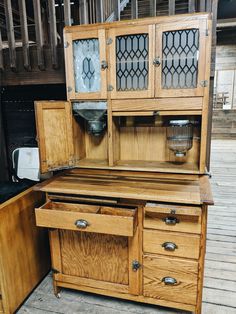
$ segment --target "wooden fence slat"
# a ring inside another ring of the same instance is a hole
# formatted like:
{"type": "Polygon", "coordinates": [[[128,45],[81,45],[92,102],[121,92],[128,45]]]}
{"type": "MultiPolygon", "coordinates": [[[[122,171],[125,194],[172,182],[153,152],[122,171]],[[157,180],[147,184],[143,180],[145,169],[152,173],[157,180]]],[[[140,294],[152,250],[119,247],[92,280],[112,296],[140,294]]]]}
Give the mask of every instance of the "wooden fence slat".
{"type": "Polygon", "coordinates": [[[152,17],[156,16],[156,7],[157,1],[155,0],[150,0],[150,16],[152,17]]]}
{"type": "Polygon", "coordinates": [[[87,0],[81,0],[79,3],[79,12],[80,20],[80,24],[88,24],[88,7],[87,0]]]}
{"type": "Polygon", "coordinates": [[[57,45],[58,41],[57,40],[57,32],[56,17],[55,6],[55,2],[54,0],[50,0],[48,3],[49,15],[49,21],[50,39],[50,44],[52,61],[52,65],[54,69],[56,69],[58,68],[58,64],[57,45]]]}
{"type": "Polygon", "coordinates": [[[70,0],[64,0],[64,24],[67,26],[71,26],[71,7],[70,0]]]}
{"type": "Polygon", "coordinates": [[[175,13],[175,0],[170,0],[168,1],[169,15],[174,15],[175,13]]]}
{"type": "Polygon", "coordinates": [[[13,71],[17,70],[16,69],[16,49],[15,40],[14,29],[13,20],[12,9],[11,0],[4,0],[5,13],[6,23],[7,33],[9,49],[10,66],[13,71]]]}
{"type": "Polygon", "coordinates": [[[195,0],[188,0],[188,12],[190,13],[194,13],[196,11],[195,6],[195,0]]]}
{"type": "Polygon", "coordinates": [[[120,0],[113,0],[114,2],[114,20],[115,20],[119,21],[120,19],[120,0]]]}
{"type": "Polygon", "coordinates": [[[135,19],[138,18],[138,1],[136,0],[131,0],[131,19],[135,19]]]}
{"type": "Polygon", "coordinates": [[[30,62],[29,47],[29,40],[28,31],[27,20],[26,5],[25,0],[18,0],[19,10],[20,17],[21,31],[22,46],[23,54],[23,59],[24,67],[28,72],[31,68],[30,62]]]}
{"type": "Polygon", "coordinates": [[[36,42],[37,46],[37,52],[38,66],[40,70],[45,70],[45,65],[43,49],[44,44],[43,41],[43,33],[42,24],[41,9],[40,0],[33,0],[34,17],[35,23],[36,42]]]}
{"type": "Polygon", "coordinates": [[[3,71],[4,70],[4,66],[3,53],[3,46],[1,32],[1,28],[0,31],[0,71],[3,71]]]}
{"type": "Polygon", "coordinates": [[[102,0],[97,0],[96,3],[96,22],[104,22],[104,1],[102,0]]]}

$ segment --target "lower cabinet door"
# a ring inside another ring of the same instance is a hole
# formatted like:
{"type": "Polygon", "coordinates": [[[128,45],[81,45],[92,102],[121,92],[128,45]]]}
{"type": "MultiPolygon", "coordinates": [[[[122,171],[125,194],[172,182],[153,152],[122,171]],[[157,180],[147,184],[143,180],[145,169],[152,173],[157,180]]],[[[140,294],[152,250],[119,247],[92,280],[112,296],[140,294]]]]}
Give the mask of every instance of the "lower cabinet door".
{"type": "Polygon", "coordinates": [[[187,304],[196,305],[197,297],[198,266],[198,262],[184,259],[176,258],[170,258],[162,256],[156,255],[144,255],[143,260],[143,272],[144,280],[143,295],[149,297],[164,300],[187,304]]]}
{"type": "Polygon", "coordinates": [[[127,293],[139,295],[139,264],[140,256],[138,240],[138,227],[132,237],[107,234],[66,230],[50,230],[52,262],[52,267],[55,269],[54,280],[64,283],[71,284],[78,290],[93,291],[89,288],[95,289],[112,291],[120,293],[127,293]]]}

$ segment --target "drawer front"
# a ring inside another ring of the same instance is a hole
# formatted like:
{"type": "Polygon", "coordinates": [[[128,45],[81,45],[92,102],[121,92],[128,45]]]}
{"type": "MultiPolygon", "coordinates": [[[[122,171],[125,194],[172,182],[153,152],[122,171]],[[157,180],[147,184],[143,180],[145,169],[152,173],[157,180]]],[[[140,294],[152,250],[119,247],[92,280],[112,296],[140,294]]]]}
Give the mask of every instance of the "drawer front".
{"type": "Polygon", "coordinates": [[[37,226],[68,230],[77,231],[99,233],[116,235],[127,236],[132,236],[134,235],[137,223],[137,214],[136,209],[131,211],[131,209],[107,207],[98,207],[97,211],[93,207],[92,209],[81,207],[81,204],[71,204],[61,203],[58,207],[56,203],[49,202],[42,207],[35,209],[36,221],[37,226]]]}
{"type": "Polygon", "coordinates": [[[153,230],[144,230],[143,235],[143,250],[145,253],[164,254],[169,256],[173,256],[197,259],[199,258],[200,244],[200,236],[188,234],[188,235],[172,232],[168,232],[153,230]]]}
{"type": "Polygon", "coordinates": [[[197,297],[198,263],[194,261],[157,256],[145,255],[143,259],[143,269],[144,283],[143,292],[144,296],[164,300],[183,303],[187,304],[196,305],[197,297]]]}
{"type": "Polygon", "coordinates": [[[162,206],[155,206],[145,207],[144,224],[144,228],[164,230],[167,231],[172,231],[181,232],[194,233],[201,234],[201,208],[199,207],[194,208],[194,207],[169,206],[162,206]]]}

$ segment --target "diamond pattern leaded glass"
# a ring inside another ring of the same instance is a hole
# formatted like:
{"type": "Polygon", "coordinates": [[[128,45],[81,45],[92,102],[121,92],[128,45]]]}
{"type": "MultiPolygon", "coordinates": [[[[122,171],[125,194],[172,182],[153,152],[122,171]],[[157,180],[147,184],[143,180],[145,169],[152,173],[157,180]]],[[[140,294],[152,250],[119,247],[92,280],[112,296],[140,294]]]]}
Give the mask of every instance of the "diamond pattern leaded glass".
{"type": "Polygon", "coordinates": [[[162,88],[167,89],[174,89],[193,88],[197,88],[198,63],[199,49],[199,29],[188,29],[184,30],[171,31],[163,32],[162,43],[163,50],[162,61],[162,88]]]}
{"type": "Polygon", "coordinates": [[[130,35],[120,36],[116,37],[116,82],[118,91],[127,91],[146,90],[148,87],[148,34],[139,34],[135,35],[130,35]]]}
{"type": "Polygon", "coordinates": [[[100,90],[100,83],[101,79],[100,74],[100,62],[99,43],[99,39],[84,39],[82,40],[77,40],[73,41],[73,50],[74,68],[75,88],[75,92],[96,92],[100,90]]]}

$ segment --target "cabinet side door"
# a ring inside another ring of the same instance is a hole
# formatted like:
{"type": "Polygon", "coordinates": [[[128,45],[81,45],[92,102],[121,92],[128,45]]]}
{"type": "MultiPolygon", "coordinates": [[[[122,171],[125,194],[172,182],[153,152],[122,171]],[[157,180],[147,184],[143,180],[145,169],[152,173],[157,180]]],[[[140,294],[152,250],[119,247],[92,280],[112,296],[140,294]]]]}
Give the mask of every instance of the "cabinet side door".
{"type": "Polygon", "coordinates": [[[43,173],[48,171],[61,169],[73,166],[73,144],[72,121],[72,116],[71,107],[69,102],[61,101],[35,101],[35,107],[36,117],[37,133],[40,155],[40,164],[41,172],[43,173]]]}

